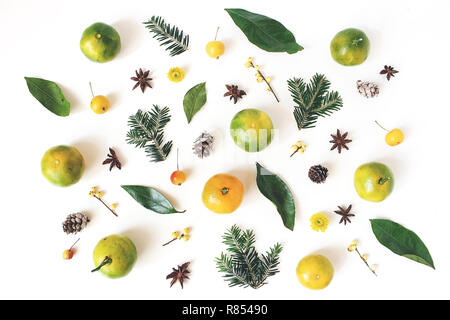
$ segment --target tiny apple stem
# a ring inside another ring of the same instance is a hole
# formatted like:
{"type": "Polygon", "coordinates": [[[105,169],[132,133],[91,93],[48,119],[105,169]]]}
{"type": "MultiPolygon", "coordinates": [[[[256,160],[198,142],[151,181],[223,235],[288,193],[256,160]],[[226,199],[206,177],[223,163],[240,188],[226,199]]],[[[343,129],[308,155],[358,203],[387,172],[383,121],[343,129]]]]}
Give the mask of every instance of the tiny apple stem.
{"type": "Polygon", "coordinates": [[[93,98],[94,96],[92,85],[90,81],[89,83],[90,88],[91,92],[93,98]]]}
{"type": "Polygon", "coordinates": [[[73,243],[73,244],[69,249],[69,251],[73,249],[72,248],[76,245],[76,242],[77,244],[80,239],[79,237],[78,240],[77,239],[75,243],[73,243]]]}
{"type": "Polygon", "coordinates": [[[222,195],[226,195],[229,191],[229,188],[225,187],[221,189],[222,195]]]}
{"type": "Polygon", "coordinates": [[[380,178],[378,182],[378,184],[382,185],[388,181],[392,180],[391,179],[390,177],[385,177],[387,178],[380,178]]]}
{"type": "Polygon", "coordinates": [[[100,270],[101,268],[107,264],[108,264],[112,263],[112,259],[107,256],[105,258],[100,265],[96,268],[90,271],[92,272],[96,272],[100,270]]]}
{"type": "Polygon", "coordinates": [[[218,33],[220,27],[217,27],[217,28],[215,36],[214,41],[216,41],[218,33]]]}
{"type": "Polygon", "coordinates": [[[382,126],[379,122],[375,120],[375,122],[379,127],[388,132],[390,131],[388,130],[382,126]]]}

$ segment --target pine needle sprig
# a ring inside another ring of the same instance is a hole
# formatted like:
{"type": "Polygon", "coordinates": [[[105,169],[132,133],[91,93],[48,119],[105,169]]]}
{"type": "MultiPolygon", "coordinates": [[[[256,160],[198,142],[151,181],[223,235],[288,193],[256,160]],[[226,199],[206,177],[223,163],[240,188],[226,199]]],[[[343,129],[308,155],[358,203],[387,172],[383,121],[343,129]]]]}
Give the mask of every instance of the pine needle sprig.
{"type": "Polygon", "coordinates": [[[302,78],[295,78],[288,80],[288,88],[295,104],[294,109],[294,116],[299,130],[311,128],[315,127],[317,121],[319,117],[329,116],[334,112],[339,110],[343,105],[342,99],[337,91],[329,91],[331,83],[326,79],[324,75],[319,74],[315,74],[308,85],[302,78]]]}
{"type": "Polygon", "coordinates": [[[143,148],[149,158],[150,157],[152,162],[158,162],[166,160],[166,159],[170,152],[172,147],[172,141],[163,144],[164,138],[164,128],[170,120],[169,108],[165,107],[161,109],[158,105],[153,105],[153,109],[150,111],[146,111],[138,110],[136,114],[129,117],[128,126],[129,124],[130,129],[127,134],[126,143],[135,145],[138,148],[143,148]]]}
{"type": "Polygon", "coordinates": [[[160,46],[167,46],[165,51],[170,51],[170,56],[178,55],[188,50],[189,46],[189,35],[186,34],[176,26],[172,26],[164,21],[163,17],[157,16],[152,16],[151,19],[143,23],[148,30],[155,35],[152,36],[161,42],[160,46]]]}
{"type": "Polygon", "coordinates": [[[234,224],[223,236],[223,243],[228,246],[227,250],[229,254],[221,253],[220,257],[216,258],[216,263],[218,270],[224,274],[224,279],[229,282],[230,287],[236,286],[251,287],[255,289],[259,288],[265,284],[268,277],[272,276],[279,272],[278,268],[279,262],[279,256],[282,250],[282,246],[278,243],[272,248],[260,257],[255,247],[255,235],[253,230],[242,230],[234,224]]]}

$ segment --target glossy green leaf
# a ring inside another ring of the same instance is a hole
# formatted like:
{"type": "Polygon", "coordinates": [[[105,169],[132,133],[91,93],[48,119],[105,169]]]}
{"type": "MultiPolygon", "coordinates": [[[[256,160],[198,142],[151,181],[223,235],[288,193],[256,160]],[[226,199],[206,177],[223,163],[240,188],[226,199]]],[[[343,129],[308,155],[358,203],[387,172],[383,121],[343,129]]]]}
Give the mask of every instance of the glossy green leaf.
{"type": "Polygon", "coordinates": [[[287,185],[276,175],[263,167],[258,163],[256,163],[257,173],[257,179],[256,179],[258,188],[263,195],[271,201],[276,206],[278,213],[279,213],[286,228],[293,230],[295,222],[295,202],[291,192],[287,185]]]}
{"type": "Polygon", "coordinates": [[[428,266],[434,269],[434,264],[431,256],[427,248],[420,238],[412,231],[405,228],[399,224],[389,220],[383,219],[372,219],[370,220],[373,232],[379,242],[396,254],[428,266]]]}
{"type": "Polygon", "coordinates": [[[175,209],[165,196],[153,188],[149,187],[142,186],[136,185],[122,185],[121,187],[127,192],[140,204],[144,207],[155,212],[160,214],[164,214],[181,213],[186,211],[179,211],[175,209]]]}
{"type": "Polygon", "coordinates": [[[187,119],[188,123],[190,123],[193,117],[203,106],[206,102],[207,99],[206,92],[205,82],[204,82],[197,85],[192,88],[185,94],[183,102],[184,109],[187,119]]]}
{"type": "Polygon", "coordinates": [[[279,22],[266,16],[250,12],[243,9],[225,9],[235,23],[247,37],[250,42],[262,49],[269,52],[286,52],[290,54],[303,50],[303,47],[296,43],[294,35],[279,22]]]}
{"type": "Polygon", "coordinates": [[[46,108],[53,113],[59,116],[68,116],[70,112],[70,103],[66,99],[62,93],[61,89],[53,82],[45,79],[25,77],[26,82],[29,90],[32,95],[46,108]]]}

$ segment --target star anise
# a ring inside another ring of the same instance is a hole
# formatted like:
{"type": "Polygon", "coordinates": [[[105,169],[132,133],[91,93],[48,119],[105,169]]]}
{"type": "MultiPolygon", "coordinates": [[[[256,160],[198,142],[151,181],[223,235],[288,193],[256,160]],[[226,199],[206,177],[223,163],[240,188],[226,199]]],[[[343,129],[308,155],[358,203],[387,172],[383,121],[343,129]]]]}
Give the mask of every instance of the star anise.
{"type": "Polygon", "coordinates": [[[352,206],[353,205],[349,205],[347,209],[343,209],[343,207],[339,206],[338,205],[339,210],[335,211],[334,212],[342,217],[339,223],[345,222],[344,223],[345,226],[347,222],[350,223],[351,223],[350,217],[354,217],[355,215],[350,213],[352,206]]]}
{"type": "Polygon", "coordinates": [[[140,67],[139,72],[137,70],[135,71],[136,75],[136,77],[131,77],[131,81],[132,80],[137,82],[132,89],[133,90],[139,86],[140,86],[142,92],[143,94],[147,86],[151,88],[153,88],[152,87],[149,82],[150,81],[154,79],[150,78],[149,77],[149,70],[143,72],[141,68],[140,67]]]}
{"type": "Polygon", "coordinates": [[[230,100],[234,99],[234,103],[235,105],[238,99],[238,98],[242,98],[243,95],[246,95],[245,91],[239,89],[237,85],[226,85],[226,87],[228,90],[229,91],[224,94],[224,97],[230,96],[230,100]]]}
{"type": "Polygon", "coordinates": [[[172,272],[168,275],[167,275],[166,279],[172,279],[170,286],[171,288],[178,280],[183,290],[183,283],[185,279],[189,279],[188,274],[191,272],[187,269],[190,263],[191,262],[187,262],[176,268],[178,269],[172,268],[173,272],[172,272]]]}
{"type": "Polygon", "coordinates": [[[118,158],[116,152],[111,148],[109,148],[109,154],[107,154],[107,159],[104,160],[102,164],[104,165],[106,164],[110,164],[110,166],[109,170],[111,171],[114,166],[117,167],[120,171],[121,167],[121,163],[118,158]]]}
{"type": "Polygon", "coordinates": [[[338,128],[337,131],[336,135],[331,134],[331,137],[334,139],[328,142],[333,143],[333,145],[330,150],[333,150],[337,148],[339,154],[340,153],[341,153],[342,148],[349,150],[347,144],[353,141],[349,139],[346,139],[348,134],[348,132],[345,132],[345,133],[341,135],[340,131],[338,128]]]}
{"type": "Polygon", "coordinates": [[[385,65],[383,70],[379,72],[381,73],[379,74],[386,74],[387,80],[389,81],[391,77],[394,77],[396,73],[400,72],[396,70],[395,71],[394,67],[385,65]]]}

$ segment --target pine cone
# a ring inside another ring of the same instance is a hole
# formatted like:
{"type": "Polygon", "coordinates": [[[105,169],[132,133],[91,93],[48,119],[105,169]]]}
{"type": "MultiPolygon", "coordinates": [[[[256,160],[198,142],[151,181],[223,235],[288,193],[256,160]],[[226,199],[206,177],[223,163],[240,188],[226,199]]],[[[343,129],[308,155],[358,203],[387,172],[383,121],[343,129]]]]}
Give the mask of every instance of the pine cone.
{"type": "Polygon", "coordinates": [[[86,214],[80,213],[75,213],[67,216],[65,221],[63,223],[63,231],[68,234],[75,234],[82,231],[90,220],[89,219],[86,214]]]}
{"type": "Polygon", "coordinates": [[[366,97],[367,98],[372,98],[378,95],[379,93],[379,88],[377,84],[370,82],[364,82],[360,80],[359,79],[356,83],[357,87],[358,90],[361,95],[366,97]]]}
{"type": "Polygon", "coordinates": [[[199,157],[199,158],[203,158],[209,156],[213,148],[214,139],[215,138],[206,132],[203,132],[194,142],[193,148],[193,153],[199,157]]]}
{"type": "Polygon", "coordinates": [[[311,180],[316,183],[324,183],[328,175],[328,169],[320,165],[314,165],[316,166],[312,166],[309,170],[308,175],[311,180]]]}

